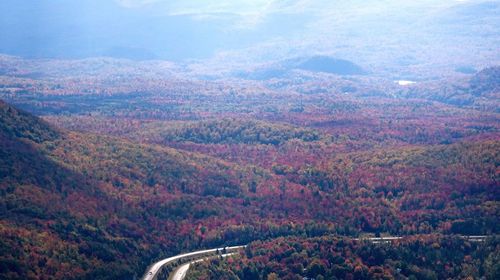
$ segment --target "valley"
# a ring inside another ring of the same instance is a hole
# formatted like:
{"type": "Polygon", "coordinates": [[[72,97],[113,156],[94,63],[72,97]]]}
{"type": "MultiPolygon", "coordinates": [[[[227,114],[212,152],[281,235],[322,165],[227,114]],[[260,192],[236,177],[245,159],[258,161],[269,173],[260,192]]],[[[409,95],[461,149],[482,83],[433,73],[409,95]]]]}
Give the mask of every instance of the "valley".
{"type": "MultiPolygon", "coordinates": [[[[334,82],[329,82],[322,77],[300,83],[287,79],[259,82],[231,81],[193,82],[164,79],[152,81],[150,90],[137,93],[135,81],[120,82],[121,91],[105,93],[71,87],[71,79],[57,78],[58,88],[55,92],[49,86],[55,79],[10,78],[17,84],[3,88],[2,98],[12,104],[2,103],[2,231],[3,241],[2,270],[6,278],[36,279],[45,274],[67,279],[105,279],[138,278],[153,261],[190,250],[243,244],[285,236],[317,237],[321,236],[398,235],[440,234],[447,235],[498,235],[498,172],[499,152],[498,77],[495,70],[485,70],[468,78],[418,84],[400,88],[391,81],[360,84],[348,94],[334,82]],[[457,89],[450,95],[449,87],[457,89]],[[426,96],[431,88],[435,94],[426,96]],[[480,86],[486,80],[488,87],[480,86]]],[[[93,88],[114,89],[113,80],[106,78],[93,88]]]]}
{"type": "Polygon", "coordinates": [[[500,279],[500,0],[431,0],[411,1],[389,0],[220,0],[216,1],[126,0],[2,0],[0,23],[0,280],[165,280],[322,280],[327,279],[374,280],[500,279]]]}

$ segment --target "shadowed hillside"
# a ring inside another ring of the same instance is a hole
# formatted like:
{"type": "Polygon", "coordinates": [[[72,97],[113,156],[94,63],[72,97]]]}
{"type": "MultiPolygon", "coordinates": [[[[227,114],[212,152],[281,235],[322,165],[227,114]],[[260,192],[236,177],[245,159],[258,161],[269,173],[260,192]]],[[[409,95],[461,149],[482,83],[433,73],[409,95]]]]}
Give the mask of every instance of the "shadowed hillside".
{"type": "Polygon", "coordinates": [[[321,72],[334,74],[341,75],[361,75],[366,74],[362,67],[350,61],[342,59],[338,59],[330,57],[324,56],[315,56],[301,61],[297,61],[295,68],[315,72],[321,72]]]}
{"type": "Polygon", "coordinates": [[[493,67],[485,69],[481,71],[474,75],[470,82],[470,88],[473,94],[480,96],[486,94],[500,94],[500,66],[496,66],[498,67],[493,67]]]}
{"type": "MultiPolygon", "coordinates": [[[[142,271],[153,255],[161,252],[154,248],[164,247],[162,254],[174,251],[176,247],[154,239],[170,235],[174,241],[186,233],[178,228],[158,228],[158,230],[174,230],[171,234],[151,235],[152,222],[159,218],[165,222],[169,219],[178,219],[175,213],[154,211],[158,206],[145,207],[145,203],[175,202],[175,193],[186,193],[221,196],[238,196],[242,190],[239,180],[246,176],[239,175],[237,181],[234,176],[241,172],[224,163],[202,156],[177,152],[172,149],[139,145],[108,137],[79,134],[58,130],[41,120],[2,102],[0,106],[0,233],[0,277],[7,279],[38,279],[46,274],[59,279],[130,279],[133,275],[142,271]]],[[[201,202],[194,207],[188,194],[183,200],[191,206],[189,214],[180,216],[201,218],[212,215],[203,208],[206,202],[201,202]]]]}

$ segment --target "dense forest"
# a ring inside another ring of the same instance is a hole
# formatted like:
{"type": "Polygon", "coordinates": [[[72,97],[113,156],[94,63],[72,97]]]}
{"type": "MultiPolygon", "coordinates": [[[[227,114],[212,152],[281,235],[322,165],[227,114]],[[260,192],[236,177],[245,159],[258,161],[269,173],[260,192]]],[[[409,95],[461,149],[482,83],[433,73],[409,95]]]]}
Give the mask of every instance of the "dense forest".
{"type": "Polygon", "coordinates": [[[0,280],[315,280],[336,279],[433,280],[437,279],[500,280],[500,0],[432,0],[412,1],[390,0],[84,0],[0,0],[0,227],[0,280]]]}
{"type": "Polygon", "coordinates": [[[217,258],[209,261],[194,264],[188,273],[186,279],[236,279],[262,279],[266,280],[287,279],[426,279],[497,279],[500,275],[500,265],[499,242],[498,237],[492,238],[483,243],[471,242],[457,236],[447,237],[436,235],[421,235],[402,240],[375,244],[369,241],[357,240],[328,236],[307,239],[295,237],[273,239],[265,242],[258,241],[249,244],[241,254],[222,259],[217,258]]]}
{"type": "Polygon", "coordinates": [[[214,81],[132,80],[95,76],[40,78],[1,76],[0,104],[0,279],[132,279],[140,277],[148,266],[156,260],[183,252],[217,246],[251,244],[241,257],[199,265],[189,277],[212,279],[305,279],[394,279],[498,278],[500,195],[500,118],[498,114],[498,69],[491,68],[458,80],[433,81],[405,88],[360,75],[355,82],[335,76],[296,80],[279,79],[249,82],[214,81]],[[408,237],[392,246],[357,242],[351,238],[364,235],[391,235],[408,237]],[[469,243],[459,235],[491,235],[486,243],[469,243]]]}

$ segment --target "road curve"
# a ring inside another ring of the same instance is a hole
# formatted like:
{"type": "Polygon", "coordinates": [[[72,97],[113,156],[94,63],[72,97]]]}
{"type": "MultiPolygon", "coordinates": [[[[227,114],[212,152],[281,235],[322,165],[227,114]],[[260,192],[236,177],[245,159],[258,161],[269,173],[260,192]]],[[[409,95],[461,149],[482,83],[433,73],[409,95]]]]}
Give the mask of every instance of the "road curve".
{"type": "MultiPolygon", "coordinates": [[[[182,265],[175,270],[171,276],[170,280],[183,280],[186,276],[191,264],[201,262],[215,257],[206,257],[208,258],[204,258],[198,259],[193,261],[182,265]]],[[[219,256],[223,258],[233,255],[237,254],[235,253],[226,253],[228,254],[223,254],[219,256]]]]}
{"type": "Polygon", "coordinates": [[[202,250],[193,252],[182,254],[164,259],[159,261],[155,263],[148,269],[146,273],[141,280],[154,280],[156,276],[162,267],[167,264],[178,260],[183,258],[194,257],[207,254],[214,253],[218,250],[220,252],[225,251],[223,250],[230,251],[240,249],[246,246],[231,246],[233,247],[214,248],[216,249],[202,250]]]}
{"type": "Polygon", "coordinates": [[[187,263],[181,266],[175,271],[173,276],[172,276],[171,280],[182,280],[184,279],[191,264],[192,263],[187,263]]]}
{"type": "MultiPolygon", "coordinates": [[[[152,265],[147,271],[141,280],[154,280],[156,276],[162,267],[167,264],[180,259],[184,258],[200,256],[207,254],[214,253],[218,250],[220,252],[225,251],[223,250],[230,251],[241,249],[246,247],[246,245],[242,246],[236,246],[221,248],[197,251],[183,254],[164,259],[157,262],[152,265]]],[[[353,240],[361,241],[364,240],[369,241],[375,243],[389,243],[393,241],[399,240],[405,238],[402,236],[388,236],[386,237],[369,237],[353,238],[353,240]]],[[[177,273],[181,270],[180,278],[173,278],[177,280],[182,280],[185,276],[189,267],[192,263],[204,260],[205,258],[201,257],[195,261],[188,262],[188,263],[180,267],[176,272],[177,273]]],[[[463,238],[473,242],[484,242],[488,236],[460,236],[463,238]]],[[[231,254],[224,254],[223,257],[229,255],[231,254]]]]}

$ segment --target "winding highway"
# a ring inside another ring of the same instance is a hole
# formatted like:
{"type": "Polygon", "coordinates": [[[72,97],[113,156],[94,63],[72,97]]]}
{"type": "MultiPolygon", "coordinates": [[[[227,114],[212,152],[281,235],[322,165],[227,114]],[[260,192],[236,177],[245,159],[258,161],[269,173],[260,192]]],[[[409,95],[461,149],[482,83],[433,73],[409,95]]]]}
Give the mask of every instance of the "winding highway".
{"type": "MultiPolygon", "coordinates": [[[[183,264],[176,269],[170,277],[171,280],[182,280],[184,279],[191,264],[209,259],[209,258],[217,256],[212,254],[219,252],[224,252],[226,253],[219,256],[224,257],[235,254],[237,250],[245,248],[246,244],[241,246],[236,246],[204,250],[197,251],[183,254],[167,258],[159,261],[150,266],[146,273],[141,280],[155,280],[162,267],[175,261],[187,261],[187,263],[183,264]]],[[[353,240],[362,241],[367,241],[375,243],[389,243],[405,238],[401,236],[389,236],[385,237],[367,237],[353,238],[353,240]]],[[[472,242],[483,242],[486,240],[487,236],[460,236],[472,242]]]]}
{"type": "MultiPolygon", "coordinates": [[[[169,279],[172,280],[183,280],[185,277],[190,267],[190,265],[195,263],[207,260],[215,257],[209,257],[207,258],[202,258],[182,265],[173,272],[169,279]]],[[[227,254],[223,254],[219,256],[223,258],[233,255],[237,254],[235,253],[229,253],[227,254]]]]}
{"type": "MultiPolygon", "coordinates": [[[[156,280],[156,277],[163,266],[164,266],[175,261],[181,260],[189,258],[193,258],[200,257],[201,260],[203,257],[217,252],[222,252],[235,251],[243,248],[247,246],[234,246],[230,247],[226,247],[206,250],[202,250],[183,254],[167,258],[159,261],[150,266],[146,273],[141,280],[156,280]]],[[[186,272],[189,267],[189,265],[187,265],[186,272]]]]}
{"type": "Polygon", "coordinates": [[[186,263],[177,269],[174,273],[171,279],[172,280],[182,280],[184,279],[191,264],[192,263],[186,263]]]}

